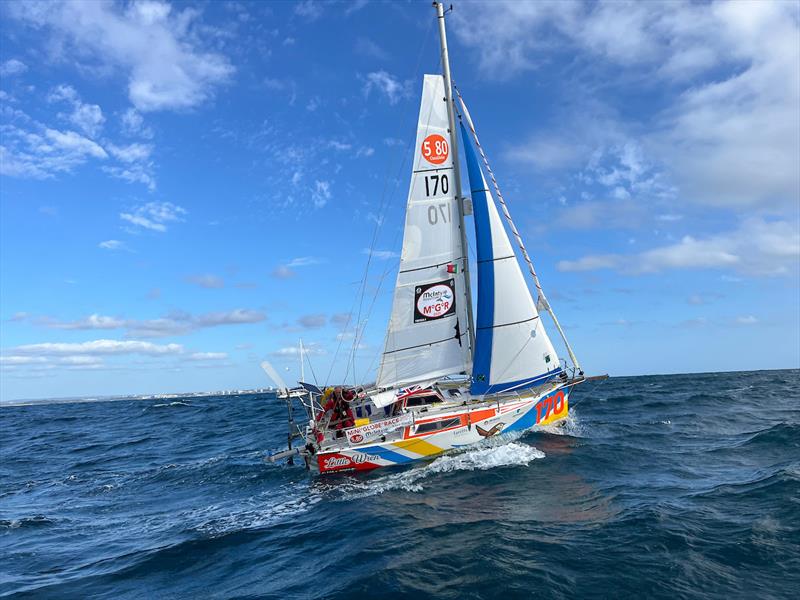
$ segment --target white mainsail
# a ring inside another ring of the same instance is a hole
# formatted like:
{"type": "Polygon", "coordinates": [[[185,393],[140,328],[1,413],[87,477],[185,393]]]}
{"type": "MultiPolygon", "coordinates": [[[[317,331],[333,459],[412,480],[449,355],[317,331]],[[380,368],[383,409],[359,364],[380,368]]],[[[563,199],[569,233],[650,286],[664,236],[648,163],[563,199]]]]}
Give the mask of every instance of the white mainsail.
{"type": "Polygon", "coordinates": [[[469,373],[471,366],[467,311],[469,306],[464,278],[466,255],[462,242],[459,207],[456,203],[454,173],[443,76],[425,74],[407,207],[402,252],[385,346],[377,379],[377,387],[390,388],[460,373],[469,373]]]}
{"type": "Polygon", "coordinates": [[[478,301],[476,323],[476,344],[472,377],[471,393],[478,395],[528,387],[543,382],[559,373],[561,369],[558,357],[541,321],[534,301],[530,293],[465,129],[462,124],[462,134],[471,190],[476,237],[478,272],[478,301]]]}

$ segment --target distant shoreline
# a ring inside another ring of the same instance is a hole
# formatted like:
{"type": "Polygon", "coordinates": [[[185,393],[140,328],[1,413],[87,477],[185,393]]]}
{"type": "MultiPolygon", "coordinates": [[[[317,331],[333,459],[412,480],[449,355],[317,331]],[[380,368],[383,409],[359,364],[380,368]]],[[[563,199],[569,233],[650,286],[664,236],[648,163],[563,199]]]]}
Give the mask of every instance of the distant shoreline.
{"type": "MultiPolygon", "coordinates": [[[[156,394],[140,394],[116,396],[51,398],[37,399],[25,399],[13,400],[8,402],[0,400],[0,408],[55,404],[66,404],[121,401],[130,400],[136,401],[149,400],[168,400],[192,398],[223,397],[235,397],[256,394],[276,393],[276,388],[257,388],[248,390],[233,390],[156,394]]],[[[650,377],[671,377],[693,375],[699,376],[712,375],[726,375],[744,373],[793,371],[800,370],[797,366],[790,368],[768,369],[761,369],[741,371],[710,371],[679,373],[662,373],[643,375],[615,375],[611,379],[650,377]]]]}
{"type": "Polygon", "coordinates": [[[247,395],[276,393],[274,388],[258,388],[249,390],[231,390],[204,392],[195,392],[160,394],[145,394],[114,396],[50,398],[36,399],[23,399],[8,401],[0,401],[0,407],[14,407],[40,405],[107,402],[128,401],[163,400],[171,400],[193,398],[222,397],[234,397],[247,395]]]}

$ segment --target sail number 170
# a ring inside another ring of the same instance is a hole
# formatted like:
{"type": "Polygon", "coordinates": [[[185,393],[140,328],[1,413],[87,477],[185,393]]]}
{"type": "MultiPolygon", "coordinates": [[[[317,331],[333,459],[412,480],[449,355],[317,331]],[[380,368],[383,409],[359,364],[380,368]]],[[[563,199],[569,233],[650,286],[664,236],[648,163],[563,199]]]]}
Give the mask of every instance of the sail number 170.
{"type": "Polygon", "coordinates": [[[449,181],[446,174],[436,175],[424,176],[426,196],[428,197],[437,195],[437,193],[446,194],[449,192],[449,181]]]}

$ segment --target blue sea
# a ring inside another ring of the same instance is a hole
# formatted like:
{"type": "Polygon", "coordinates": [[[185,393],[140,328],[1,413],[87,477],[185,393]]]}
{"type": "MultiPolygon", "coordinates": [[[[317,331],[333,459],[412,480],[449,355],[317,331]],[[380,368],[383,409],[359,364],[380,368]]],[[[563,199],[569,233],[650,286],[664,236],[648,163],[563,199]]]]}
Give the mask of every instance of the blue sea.
{"type": "Polygon", "coordinates": [[[317,478],[298,466],[265,464],[263,459],[285,441],[285,407],[269,395],[4,406],[0,412],[0,595],[25,598],[415,598],[797,598],[800,593],[800,370],[616,378],[579,387],[572,398],[573,415],[565,428],[534,431],[413,466],[359,474],[317,478]]]}

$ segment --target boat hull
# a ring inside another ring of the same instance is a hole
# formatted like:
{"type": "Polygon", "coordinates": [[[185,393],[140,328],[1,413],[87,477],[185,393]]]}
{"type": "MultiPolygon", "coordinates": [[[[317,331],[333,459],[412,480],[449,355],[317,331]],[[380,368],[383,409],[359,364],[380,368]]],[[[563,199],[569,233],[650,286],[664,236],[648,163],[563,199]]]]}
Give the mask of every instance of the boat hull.
{"type": "Polygon", "coordinates": [[[538,425],[550,425],[563,420],[568,416],[568,404],[571,387],[561,387],[544,395],[536,397],[510,399],[475,409],[467,407],[427,418],[424,414],[417,415],[414,426],[405,427],[402,439],[389,442],[373,443],[332,451],[321,452],[309,458],[309,462],[320,474],[342,472],[367,471],[383,467],[399,465],[432,458],[445,452],[471,445],[498,434],[526,430],[538,425]],[[425,429],[438,425],[443,427],[430,433],[425,429]]]}

